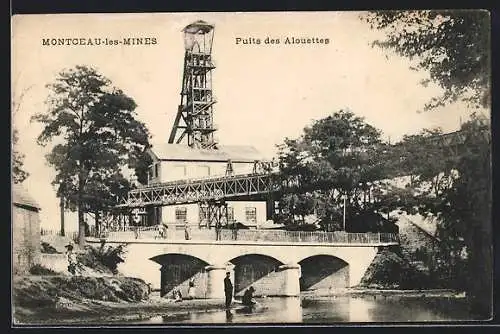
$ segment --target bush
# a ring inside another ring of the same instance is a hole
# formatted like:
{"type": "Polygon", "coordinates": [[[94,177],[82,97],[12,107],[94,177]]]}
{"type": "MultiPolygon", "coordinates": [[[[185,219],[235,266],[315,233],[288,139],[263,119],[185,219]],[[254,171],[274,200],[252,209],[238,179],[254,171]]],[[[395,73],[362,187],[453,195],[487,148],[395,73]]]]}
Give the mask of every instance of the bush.
{"type": "Polygon", "coordinates": [[[124,253],[123,245],[119,245],[115,247],[109,246],[106,249],[104,240],[101,244],[98,248],[90,246],[86,246],[86,252],[78,256],[78,261],[82,264],[95,270],[103,272],[111,271],[114,275],[118,273],[117,266],[119,263],[124,262],[122,256],[124,253]]]}
{"type": "Polygon", "coordinates": [[[390,288],[413,289],[420,289],[429,287],[430,283],[429,276],[419,271],[407,260],[403,257],[399,249],[384,249],[379,252],[367,270],[359,286],[371,288],[390,288]]]}
{"type": "Polygon", "coordinates": [[[22,287],[14,289],[14,296],[13,300],[15,304],[24,307],[33,308],[54,307],[58,299],[57,295],[57,291],[51,288],[50,282],[46,281],[32,281],[28,280],[22,287]]]}
{"type": "Polygon", "coordinates": [[[143,299],[147,298],[148,294],[148,287],[146,283],[142,280],[137,278],[129,278],[123,281],[122,280],[120,287],[123,291],[126,296],[132,301],[140,301],[143,299]]]}
{"type": "Polygon", "coordinates": [[[62,253],[58,251],[52,246],[46,242],[42,242],[41,245],[41,253],[52,254],[59,254],[62,253]]]}
{"type": "Polygon", "coordinates": [[[14,296],[13,300],[15,305],[30,308],[51,308],[55,307],[59,298],[65,298],[73,302],[80,302],[84,299],[97,300],[103,300],[115,302],[125,301],[132,302],[137,302],[148,298],[148,286],[143,280],[135,278],[123,277],[116,278],[108,277],[57,276],[43,277],[26,277],[17,277],[14,286],[14,296]]]}
{"type": "Polygon", "coordinates": [[[53,270],[45,267],[39,264],[36,264],[32,266],[29,271],[31,275],[55,275],[58,273],[53,270]]]}

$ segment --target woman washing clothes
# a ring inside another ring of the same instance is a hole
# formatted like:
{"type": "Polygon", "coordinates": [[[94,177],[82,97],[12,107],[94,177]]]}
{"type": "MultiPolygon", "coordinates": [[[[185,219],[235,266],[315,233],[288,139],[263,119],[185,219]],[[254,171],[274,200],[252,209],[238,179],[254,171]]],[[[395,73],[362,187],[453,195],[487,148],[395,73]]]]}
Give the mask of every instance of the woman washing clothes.
{"type": "Polygon", "coordinates": [[[245,306],[252,306],[256,304],[255,300],[253,298],[253,294],[255,291],[255,290],[252,286],[246,290],[242,298],[242,304],[245,306]]]}

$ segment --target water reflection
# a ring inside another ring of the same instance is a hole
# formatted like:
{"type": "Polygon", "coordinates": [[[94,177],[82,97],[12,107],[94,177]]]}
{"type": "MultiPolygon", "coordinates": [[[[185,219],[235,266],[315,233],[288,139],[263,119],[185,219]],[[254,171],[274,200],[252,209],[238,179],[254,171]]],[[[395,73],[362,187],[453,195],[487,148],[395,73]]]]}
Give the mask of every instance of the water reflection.
{"type": "Polygon", "coordinates": [[[226,312],[226,321],[227,323],[231,323],[233,318],[233,315],[231,310],[229,309],[227,309],[226,312]]]}
{"type": "Polygon", "coordinates": [[[459,320],[467,320],[466,306],[463,300],[453,299],[444,299],[437,303],[430,303],[425,299],[375,297],[326,297],[320,298],[302,297],[272,298],[258,299],[258,306],[252,309],[237,305],[230,310],[220,309],[194,312],[151,318],[145,323],[211,323],[215,324],[228,323],[324,323],[347,322],[389,322],[426,321],[459,320]]]}

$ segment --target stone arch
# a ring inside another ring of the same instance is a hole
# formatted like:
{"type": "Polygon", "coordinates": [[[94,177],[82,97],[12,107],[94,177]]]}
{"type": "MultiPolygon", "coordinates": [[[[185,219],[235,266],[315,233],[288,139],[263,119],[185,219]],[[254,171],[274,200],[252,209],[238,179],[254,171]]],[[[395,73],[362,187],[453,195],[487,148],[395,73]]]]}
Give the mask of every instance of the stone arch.
{"type": "Polygon", "coordinates": [[[301,266],[300,291],[311,290],[325,290],[329,291],[341,289],[348,287],[350,282],[349,271],[349,263],[343,259],[334,255],[328,254],[315,254],[302,259],[297,263],[301,266]]]}
{"type": "Polygon", "coordinates": [[[284,263],[272,256],[263,254],[253,253],[240,255],[229,260],[230,263],[234,265],[234,289],[236,295],[240,294],[241,295],[244,290],[251,285],[260,285],[267,284],[265,279],[269,280],[270,275],[278,271],[280,266],[282,266],[284,263]]]}
{"type": "Polygon", "coordinates": [[[195,256],[179,253],[167,253],[155,256],[148,259],[161,265],[160,272],[161,277],[160,290],[160,295],[163,296],[171,293],[174,288],[179,289],[183,295],[187,295],[187,290],[190,282],[194,282],[195,286],[201,288],[201,293],[204,292],[206,285],[206,276],[205,268],[209,265],[206,261],[195,256]]]}
{"type": "MultiPolygon", "coordinates": [[[[216,262],[223,263],[232,262],[232,260],[237,258],[253,254],[261,255],[273,258],[283,263],[288,263],[293,262],[294,256],[291,256],[290,252],[283,252],[283,249],[279,247],[268,247],[257,244],[255,245],[246,245],[243,247],[231,246],[223,250],[222,249],[222,254],[216,253],[221,256],[219,256],[216,262]]],[[[292,254],[295,252],[291,252],[292,254]]],[[[214,255],[214,253],[210,255],[214,255]]]]}

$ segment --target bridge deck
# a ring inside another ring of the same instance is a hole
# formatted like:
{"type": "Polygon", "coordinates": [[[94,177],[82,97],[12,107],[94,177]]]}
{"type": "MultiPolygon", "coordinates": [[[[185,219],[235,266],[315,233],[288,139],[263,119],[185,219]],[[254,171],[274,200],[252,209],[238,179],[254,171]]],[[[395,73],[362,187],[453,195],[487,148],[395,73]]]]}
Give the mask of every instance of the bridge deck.
{"type": "Polygon", "coordinates": [[[319,232],[271,230],[239,230],[221,229],[218,236],[215,229],[210,229],[202,228],[189,230],[189,240],[186,240],[184,229],[169,229],[166,234],[161,235],[159,228],[155,227],[136,232],[131,230],[110,232],[100,236],[110,242],[129,242],[148,243],[152,242],[157,243],[211,243],[218,244],[231,243],[244,244],[285,245],[309,245],[313,244],[318,245],[347,245],[380,246],[397,245],[399,241],[398,235],[391,233],[347,233],[342,231],[332,232],[319,232]]]}

